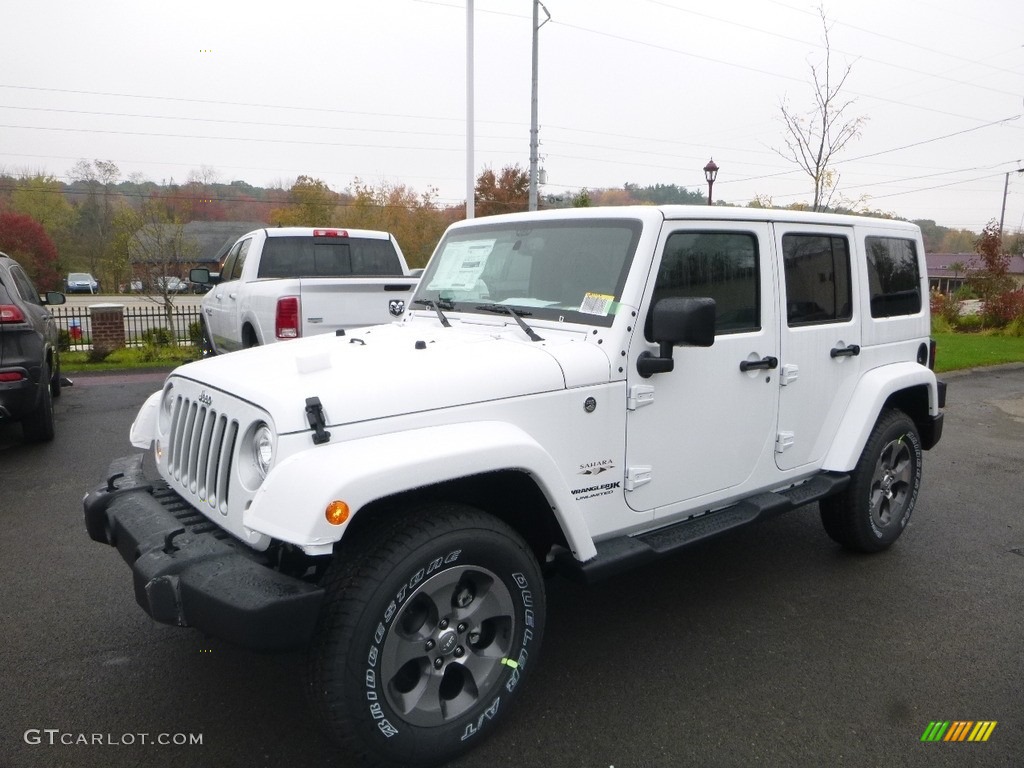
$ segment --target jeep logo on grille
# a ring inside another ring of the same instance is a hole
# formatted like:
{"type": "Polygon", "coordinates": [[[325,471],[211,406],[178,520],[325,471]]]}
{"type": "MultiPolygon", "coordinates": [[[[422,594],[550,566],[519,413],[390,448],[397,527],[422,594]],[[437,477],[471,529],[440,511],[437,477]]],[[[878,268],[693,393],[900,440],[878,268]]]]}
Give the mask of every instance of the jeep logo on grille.
{"type": "Polygon", "coordinates": [[[201,403],[207,406],[212,405],[212,396],[204,390],[200,394],[197,399],[201,403]]]}
{"type": "Polygon", "coordinates": [[[397,317],[403,314],[405,307],[405,301],[403,300],[394,299],[389,301],[389,310],[392,315],[397,317]]]}

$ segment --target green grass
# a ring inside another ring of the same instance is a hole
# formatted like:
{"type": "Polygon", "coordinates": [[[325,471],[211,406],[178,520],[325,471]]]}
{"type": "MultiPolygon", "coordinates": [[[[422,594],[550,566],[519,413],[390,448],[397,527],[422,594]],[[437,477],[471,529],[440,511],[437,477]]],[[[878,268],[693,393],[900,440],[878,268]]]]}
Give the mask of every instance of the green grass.
{"type": "Polygon", "coordinates": [[[89,362],[89,352],[68,351],[61,353],[61,367],[63,373],[78,373],[108,371],[159,369],[171,368],[199,358],[199,353],[195,347],[151,347],[127,348],[114,351],[101,362],[89,362]]]}
{"type": "Polygon", "coordinates": [[[940,372],[1015,362],[1024,362],[1024,337],[993,335],[982,333],[932,333],[937,345],[936,371],[940,372]]]}

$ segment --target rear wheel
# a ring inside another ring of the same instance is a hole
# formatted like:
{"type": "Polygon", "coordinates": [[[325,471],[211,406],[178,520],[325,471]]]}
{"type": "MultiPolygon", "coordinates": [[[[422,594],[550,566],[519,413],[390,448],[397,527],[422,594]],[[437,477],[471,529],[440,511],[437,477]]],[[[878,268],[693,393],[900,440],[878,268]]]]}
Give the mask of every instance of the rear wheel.
{"type": "Polygon", "coordinates": [[[520,689],[524,675],[536,665],[544,623],[544,586],[538,564],[524,541],[505,524],[476,509],[459,505],[435,504],[419,508],[366,532],[339,552],[326,577],[327,595],[316,637],[309,650],[309,693],[322,723],[344,750],[374,762],[410,766],[439,765],[469,750],[494,727],[520,689]]]}
{"type": "Polygon", "coordinates": [[[59,356],[58,357],[55,352],[55,363],[53,373],[50,381],[51,393],[53,398],[57,398],[61,396],[62,391],[60,365],[59,356]]]}
{"type": "Polygon", "coordinates": [[[52,441],[55,435],[55,427],[49,365],[44,365],[40,381],[40,388],[39,400],[35,411],[21,419],[24,438],[30,442],[45,442],[52,441]]]}
{"type": "Polygon", "coordinates": [[[902,534],[912,514],[920,486],[922,459],[921,443],[914,422],[900,410],[889,410],[881,415],[866,444],[848,486],[841,494],[821,501],[819,505],[823,524],[828,535],[847,549],[862,552],[876,552],[886,549],[902,534]]]}

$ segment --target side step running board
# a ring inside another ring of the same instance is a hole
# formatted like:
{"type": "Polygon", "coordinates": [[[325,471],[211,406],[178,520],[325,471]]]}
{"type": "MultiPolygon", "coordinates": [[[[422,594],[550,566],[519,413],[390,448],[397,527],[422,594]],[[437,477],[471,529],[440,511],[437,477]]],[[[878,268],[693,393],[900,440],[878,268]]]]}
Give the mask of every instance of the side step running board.
{"type": "Polygon", "coordinates": [[[620,537],[599,542],[596,546],[598,554],[595,558],[583,563],[577,561],[567,552],[562,552],[556,560],[560,572],[573,579],[592,583],[667,555],[730,530],[794,509],[840,492],[849,483],[849,475],[841,473],[823,473],[799,485],[780,491],[757,494],[734,505],[639,535],[620,537]]]}

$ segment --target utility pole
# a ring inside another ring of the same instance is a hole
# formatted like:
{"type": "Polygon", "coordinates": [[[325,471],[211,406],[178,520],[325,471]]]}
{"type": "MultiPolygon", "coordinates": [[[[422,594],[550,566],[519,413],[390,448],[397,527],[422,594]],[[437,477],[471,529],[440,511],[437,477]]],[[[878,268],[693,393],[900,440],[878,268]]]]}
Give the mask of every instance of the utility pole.
{"type": "Polygon", "coordinates": [[[466,219],[473,219],[475,214],[474,125],[474,74],[473,70],[474,58],[474,17],[473,0],[467,0],[467,9],[466,25],[467,29],[466,62],[467,125],[466,130],[466,219]]]}
{"type": "Polygon", "coordinates": [[[539,28],[552,19],[546,7],[538,0],[533,1],[532,66],[531,101],[530,156],[529,201],[529,210],[535,212],[538,208],[538,68],[539,28]],[[539,24],[539,8],[543,8],[544,12],[547,17],[545,21],[539,24]]]}
{"type": "Polygon", "coordinates": [[[1002,238],[1008,190],[1008,181],[1011,173],[1024,173],[1024,167],[1012,171],[1006,172],[1005,177],[1001,211],[999,232],[1001,240],[1002,238]]]}

